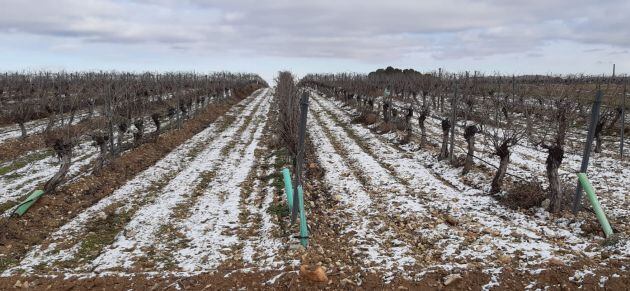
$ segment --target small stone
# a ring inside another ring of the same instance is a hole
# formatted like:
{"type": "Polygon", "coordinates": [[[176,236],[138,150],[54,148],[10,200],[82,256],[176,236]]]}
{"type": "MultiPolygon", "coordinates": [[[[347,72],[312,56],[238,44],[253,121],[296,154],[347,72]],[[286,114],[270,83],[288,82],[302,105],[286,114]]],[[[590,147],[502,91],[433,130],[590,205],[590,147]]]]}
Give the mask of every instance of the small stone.
{"type": "Polygon", "coordinates": [[[511,257],[507,255],[501,255],[498,257],[498,261],[504,264],[507,264],[511,262],[511,257]]]}
{"type": "Polygon", "coordinates": [[[456,282],[459,280],[463,279],[462,278],[460,274],[450,274],[444,278],[444,285],[447,286],[456,282]]]}
{"type": "Polygon", "coordinates": [[[493,236],[500,236],[501,233],[497,230],[489,228],[484,228],[482,232],[486,234],[489,234],[493,236]]]}
{"type": "Polygon", "coordinates": [[[563,261],[555,257],[553,257],[548,260],[547,261],[548,264],[554,266],[563,266],[566,264],[563,261]]]}
{"type": "Polygon", "coordinates": [[[97,215],[97,219],[100,220],[106,220],[107,216],[108,215],[104,212],[99,212],[97,215]]]}
{"type": "Polygon", "coordinates": [[[300,268],[300,276],[310,281],[323,283],[328,282],[328,279],[325,272],[324,268],[320,266],[317,266],[314,268],[307,267],[306,265],[302,265],[300,268]]]}
{"type": "Polygon", "coordinates": [[[356,283],[350,279],[348,278],[344,278],[346,279],[341,280],[341,284],[344,286],[350,285],[352,286],[356,286],[356,283]]]}
{"type": "Polygon", "coordinates": [[[16,288],[22,288],[22,282],[19,280],[17,280],[13,287],[16,288]]]}
{"type": "Polygon", "coordinates": [[[548,209],[550,205],[550,203],[551,203],[549,199],[545,199],[541,204],[541,207],[545,209],[548,209]]]}
{"type": "Polygon", "coordinates": [[[444,220],[450,225],[452,226],[456,226],[458,225],[458,221],[453,217],[452,216],[447,214],[447,215],[444,216],[444,220]]]}
{"type": "Polygon", "coordinates": [[[297,243],[295,244],[293,244],[289,245],[289,251],[300,251],[304,250],[304,248],[301,244],[297,243]]]}

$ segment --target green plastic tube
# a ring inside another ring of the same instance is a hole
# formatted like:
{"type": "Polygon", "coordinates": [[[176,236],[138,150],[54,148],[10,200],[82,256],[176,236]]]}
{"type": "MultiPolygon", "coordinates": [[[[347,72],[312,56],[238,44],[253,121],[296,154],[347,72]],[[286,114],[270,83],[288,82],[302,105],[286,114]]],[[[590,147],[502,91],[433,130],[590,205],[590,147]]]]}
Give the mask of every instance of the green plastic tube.
{"type": "Polygon", "coordinates": [[[289,210],[289,212],[291,212],[293,204],[293,189],[290,171],[288,168],[283,168],[282,171],[285,188],[285,193],[287,197],[287,201],[289,210]]]}
{"type": "Polygon", "coordinates": [[[18,205],[15,211],[19,216],[22,216],[39,198],[44,194],[44,190],[36,190],[30,194],[28,198],[18,205]]]}
{"type": "Polygon", "coordinates": [[[580,182],[593,208],[597,218],[606,236],[606,237],[610,237],[613,233],[612,229],[607,219],[595,194],[595,192],[587,177],[585,173],[578,173],[577,175],[580,182]]]}
{"type": "Polygon", "coordinates": [[[300,213],[300,241],[302,245],[306,248],[308,245],[308,232],[305,212],[304,208],[304,204],[303,191],[302,186],[298,186],[299,209],[300,213]]]}

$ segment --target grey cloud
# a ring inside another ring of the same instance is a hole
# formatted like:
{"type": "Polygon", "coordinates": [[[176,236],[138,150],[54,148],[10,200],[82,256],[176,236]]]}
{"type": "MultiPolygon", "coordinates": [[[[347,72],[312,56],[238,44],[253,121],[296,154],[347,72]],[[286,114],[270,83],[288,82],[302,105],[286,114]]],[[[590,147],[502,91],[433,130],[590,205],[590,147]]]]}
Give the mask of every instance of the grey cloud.
{"type": "Polygon", "coordinates": [[[510,53],[535,53],[536,49],[551,41],[566,40],[583,43],[608,45],[623,50],[630,47],[630,20],[627,16],[630,11],[630,1],[597,1],[577,0],[544,1],[540,0],[520,1],[504,1],[496,0],[474,1],[452,0],[430,1],[397,0],[383,1],[333,0],[311,1],[291,1],[287,0],[265,1],[242,0],[226,1],[200,0],[142,0],[128,1],[92,0],[30,1],[6,0],[0,13],[0,33],[20,33],[76,39],[85,42],[165,44],[175,50],[195,50],[209,53],[232,52],[270,56],[301,57],[345,58],[369,61],[395,60],[414,53],[427,53],[439,58],[479,57],[510,53]]]}

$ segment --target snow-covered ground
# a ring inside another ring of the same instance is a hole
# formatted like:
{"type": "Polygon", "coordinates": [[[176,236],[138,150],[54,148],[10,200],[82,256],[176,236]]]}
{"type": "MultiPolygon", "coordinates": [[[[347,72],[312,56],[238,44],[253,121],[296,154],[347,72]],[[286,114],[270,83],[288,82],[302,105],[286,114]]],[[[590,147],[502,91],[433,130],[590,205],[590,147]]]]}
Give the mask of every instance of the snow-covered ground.
{"type": "MultiPolygon", "coordinates": [[[[21,198],[43,183],[57,172],[59,165],[58,159],[50,149],[34,151],[21,158],[26,159],[34,157],[32,161],[26,163],[15,170],[0,176],[0,204],[15,201],[21,198]]],[[[73,148],[73,154],[72,163],[68,173],[68,177],[75,178],[86,174],[90,171],[83,171],[83,167],[91,163],[98,155],[95,147],[89,142],[83,142],[73,148]]],[[[8,166],[11,163],[4,163],[8,166]]]]}
{"type": "MultiPolygon", "coordinates": [[[[406,221],[410,226],[404,231],[411,231],[411,237],[399,232],[396,250],[423,249],[423,257],[413,260],[396,252],[390,253],[378,267],[386,272],[397,273],[398,269],[390,267],[414,264],[430,269],[435,268],[453,269],[472,264],[481,265],[490,275],[503,265],[515,261],[523,268],[534,268],[551,259],[569,263],[580,259],[596,257],[604,250],[600,238],[585,235],[580,228],[582,221],[551,217],[541,208],[533,216],[509,209],[501,205],[494,199],[486,195],[483,187],[472,187],[462,181],[461,170],[451,167],[445,162],[439,162],[432,153],[421,150],[414,143],[401,147],[394,147],[395,135],[377,135],[365,126],[351,123],[352,116],[337,103],[315,94],[311,102],[312,118],[309,132],[315,145],[318,160],[326,170],[326,182],[340,195],[348,210],[364,218],[350,225],[348,230],[363,234],[357,237],[371,237],[357,222],[373,225],[379,234],[396,233],[396,228],[387,228],[388,221],[406,221]],[[387,212],[387,216],[381,218],[364,213],[372,208],[387,212]],[[363,212],[354,210],[353,206],[363,200],[363,212]],[[405,185],[403,189],[393,185],[405,185]]],[[[602,198],[612,217],[627,215],[627,208],[622,207],[627,201],[628,190],[620,177],[616,180],[619,189],[615,188],[602,198]]],[[[621,172],[629,170],[622,167],[618,161],[601,156],[595,158],[591,170],[600,174],[591,176],[594,185],[599,185],[616,169],[621,172]]],[[[519,147],[513,155],[514,163],[531,171],[545,170],[536,164],[545,156],[526,147],[519,147]]],[[[380,244],[384,241],[377,238],[371,249],[366,250],[356,245],[357,252],[364,252],[377,258],[380,244]]],[[[479,173],[472,173],[473,180],[489,184],[489,178],[479,173]]],[[[568,177],[571,166],[575,166],[576,158],[569,156],[567,166],[563,171],[568,177]]],[[[428,128],[434,133],[439,133],[438,123],[430,122],[428,128]]],[[[621,248],[620,256],[627,259],[630,253],[621,248]]],[[[413,274],[400,271],[404,275],[413,278],[413,274]]]]}
{"type": "MultiPolygon", "coordinates": [[[[396,278],[419,281],[430,273],[439,271],[454,272],[470,269],[482,270],[488,277],[484,290],[500,285],[501,271],[509,267],[536,275],[551,262],[569,265],[586,261],[604,265],[611,260],[630,260],[630,242],[625,238],[613,246],[605,246],[601,237],[582,231],[583,219],[551,216],[541,208],[530,213],[509,209],[487,194],[487,186],[492,176],[477,168],[466,176],[445,161],[438,161],[432,151],[423,149],[413,142],[403,146],[397,145],[395,133],[380,135],[363,125],[352,122],[354,112],[340,103],[314,93],[310,102],[308,132],[317,162],[324,170],[322,179],[315,184],[324,185],[335,201],[335,206],[325,212],[330,217],[312,220],[333,224],[338,245],[353,258],[318,262],[343,272],[380,274],[385,282],[395,282],[396,278]]],[[[29,251],[18,265],[5,271],[2,275],[27,274],[95,276],[99,274],[119,275],[134,274],[189,276],[221,270],[232,273],[264,271],[282,272],[267,275],[271,282],[294,271],[304,258],[296,255],[335,253],[334,249],[318,250],[322,245],[315,225],[309,251],[292,253],[285,246],[287,242],[296,242],[281,226],[282,222],[267,211],[277,203],[279,193],[276,157],[268,152],[272,141],[272,90],[262,89],[233,107],[229,112],[151,167],[140,173],[110,195],[83,211],[29,251]]],[[[628,216],[627,197],[629,190],[618,175],[630,174],[624,165],[603,155],[597,155],[593,158],[591,179],[596,188],[608,185],[601,193],[603,205],[615,220],[628,216]]],[[[509,173],[543,181],[545,155],[527,146],[515,148],[509,173]]],[[[593,274],[592,266],[585,266],[575,270],[567,280],[578,282],[593,274]]],[[[580,161],[568,155],[561,175],[570,181],[573,167],[580,161]]],[[[432,121],[426,123],[431,136],[440,133],[439,123],[432,121]]],[[[479,142],[480,151],[491,150],[479,142]]],[[[312,205],[307,200],[306,210],[309,215],[312,205]]],[[[602,277],[599,283],[605,286],[606,280],[602,277]]]]}
{"type": "MultiPolygon", "coordinates": [[[[6,126],[0,128],[0,143],[4,142],[21,137],[21,131],[18,124],[14,124],[6,126]]],[[[41,119],[37,120],[33,120],[25,123],[25,126],[27,134],[28,135],[40,133],[44,131],[48,123],[48,119],[41,119]]],[[[83,120],[89,118],[89,114],[86,112],[80,112],[75,116],[72,124],[76,124],[83,120]]],[[[65,123],[69,122],[69,116],[63,116],[65,123]]],[[[57,119],[55,125],[59,125],[62,121],[57,119]]]]}
{"type": "Polygon", "coordinates": [[[139,174],[109,196],[87,209],[59,229],[40,245],[33,247],[17,267],[5,271],[5,276],[19,272],[37,272],[42,265],[46,266],[46,273],[82,274],[109,273],[140,271],[151,273],[159,270],[190,274],[214,269],[226,260],[234,259],[230,250],[242,248],[243,261],[250,262],[252,267],[265,268],[277,268],[284,263],[274,258],[280,247],[280,242],[265,234],[273,232],[276,227],[266,210],[273,200],[273,190],[271,182],[257,178],[268,174],[274,169],[262,168],[274,162],[263,159],[265,146],[261,143],[263,134],[269,134],[267,125],[272,96],[269,89],[262,89],[235,106],[227,113],[207,128],[173,151],[153,166],[139,174]],[[114,229],[116,235],[92,255],[86,256],[85,251],[87,244],[85,237],[91,237],[89,226],[106,219],[110,215],[130,217],[120,229],[114,229]],[[247,214],[258,222],[248,222],[261,236],[257,237],[243,236],[239,230],[241,209],[247,209],[247,214]],[[250,192],[244,189],[244,181],[254,179],[250,192]],[[262,204],[260,208],[252,207],[253,200],[262,204]]]}
{"type": "MultiPolygon", "coordinates": [[[[601,203],[609,216],[615,220],[627,222],[630,218],[630,200],[627,195],[630,191],[630,184],[626,182],[626,177],[630,177],[630,159],[621,161],[616,151],[605,147],[603,153],[592,153],[588,170],[588,176],[599,197],[601,203]]],[[[522,140],[519,144],[511,148],[510,162],[507,172],[519,178],[510,177],[507,178],[523,181],[538,181],[547,188],[545,165],[547,154],[545,149],[537,147],[527,140],[522,140]]],[[[581,165],[583,144],[577,144],[578,148],[569,149],[565,154],[559,173],[564,185],[573,188],[577,186],[577,179],[576,174],[579,170],[581,165]]],[[[495,168],[499,166],[499,159],[492,155],[494,151],[483,134],[478,134],[476,144],[476,156],[484,160],[473,159],[475,163],[485,165],[489,164],[495,168]]],[[[427,132],[428,142],[436,146],[440,146],[442,132],[441,127],[441,120],[436,117],[426,119],[425,125],[427,132]]],[[[463,135],[463,128],[457,127],[455,154],[461,156],[466,156],[466,145],[463,135]]],[[[490,187],[490,183],[479,175],[468,175],[468,182],[474,184],[478,188],[488,191],[490,187]]],[[[569,134],[569,138],[577,138],[586,133],[574,130],[569,134]]],[[[419,135],[420,130],[416,118],[412,124],[413,132],[419,135]]],[[[394,142],[397,138],[396,134],[389,134],[385,137],[394,142]]],[[[356,110],[347,107],[348,114],[358,114],[356,110]]],[[[419,146],[409,144],[406,149],[413,150],[419,146]]],[[[338,107],[343,107],[343,103],[339,101],[333,101],[338,107]]],[[[492,130],[491,126],[485,125],[486,131],[492,130]]],[[[404,107],[404,103],[396,102],[399,106],[404,107]]]]}
{"type": "MultiPolygon", "coordinates": [[[[42,186],[44,182],[55,174],[60,165],[60,161],[51,150],[46,148],[32,151],[20,157],[0,163],[0,168],[6,167],[12,169],[0,176],[0,205],[7,203],[14,203],[38,187],[42,186]]],[[[69,178],[66,183],[74,180],[82,176],[89,175],[92,169],[86,167],[95,161],[99,156],[98,150],[89,136],[82,136],[77,146],[73,147],[73,157],[71,166],[68,173],[69,178]]],[[[156,128],[150,116],[146,116],[144,122],[144,134],[154,132],[156,128]]],[[[123,141],[127,143],[133,141],[133,135],[137,130],[134,125],[122,137],[123,141]]],[[[170,124],[170,119],[162,120],[161,125],[162,129],[167,128],[170,124]]],[[[7,216],[14,209],[11,208],[0,215],[7,216]]],[[[115,140],[118,142],[119,136],[116,132],[115,140]]]]}

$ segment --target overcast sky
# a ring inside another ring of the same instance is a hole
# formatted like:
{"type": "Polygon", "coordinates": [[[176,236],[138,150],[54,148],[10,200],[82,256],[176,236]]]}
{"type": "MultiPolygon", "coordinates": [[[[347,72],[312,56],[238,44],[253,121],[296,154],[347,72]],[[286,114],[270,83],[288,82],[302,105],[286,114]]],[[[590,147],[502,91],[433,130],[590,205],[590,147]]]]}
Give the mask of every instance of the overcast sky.
{"type": "Polygon", "coordinates": [[[259,73],[270,82],[279,69],[288,69],[300,75],[310,72],[366,72],[389,65],[426,71],[442,67],[450,71],[477,70],[488,72],[517,73],[610,73],[613,63],[617,64],[618,72],[625,73],[630,67],[630,1],[542,0],[484,0],[470,1],[454,0],[424,1],[416,0],[360,1],[356,0],[290,1],[234,0],[230,1],[192,0],[40,0],[0,0],[0,70],[84,70],[107,69],[142,71],[189,70],[204,72],[223,70],[259,73]]]}

